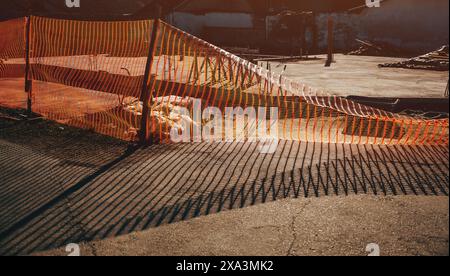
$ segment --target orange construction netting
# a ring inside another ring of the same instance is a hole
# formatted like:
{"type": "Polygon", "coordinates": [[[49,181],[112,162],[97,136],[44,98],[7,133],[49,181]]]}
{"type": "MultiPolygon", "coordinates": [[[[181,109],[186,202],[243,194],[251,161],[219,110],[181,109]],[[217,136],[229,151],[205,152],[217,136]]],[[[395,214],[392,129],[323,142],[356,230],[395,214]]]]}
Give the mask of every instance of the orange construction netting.
{"type": "Polygon", "coordinates": [[[0,105],[12,108],[26,108],[27,96],[24,90],[25,62],[25,32],[26,18],[21,18],[2,22],[0,22],[0,105]]]}
{"type": "Polygon", "coordinates": [[[284,139],[328,143],[385,144],[448,144],[449,130],[449,119],[429,119],[393,113],[363,105],[313,89],[257,66],[159,20],[111,22],[96,22],[61,20],[31,16],[30,47],[31,77],[33,81],[32,110],[53,120],[126,140],[137,140],[139,131],[143,132],[142,137],[163,142],[179,141],[230,140],[284,139]]]}
{"type": "Polygon", "coordinates": [[[31,38],[30,49],[31,73],[33,81],[33,90],[32,95],[33,111],[54,120],[73,126],[90,129],[103,134],[127,140],[132,140],[136,138],[139,123],[138,118],[126,112],[123,107],[129,97],[136,98],[140,97],[147,58],[149,50],[149,38],[152,28],[152,21],[96,22],[61,20],[38,17],[31,17],[31,38]]]}

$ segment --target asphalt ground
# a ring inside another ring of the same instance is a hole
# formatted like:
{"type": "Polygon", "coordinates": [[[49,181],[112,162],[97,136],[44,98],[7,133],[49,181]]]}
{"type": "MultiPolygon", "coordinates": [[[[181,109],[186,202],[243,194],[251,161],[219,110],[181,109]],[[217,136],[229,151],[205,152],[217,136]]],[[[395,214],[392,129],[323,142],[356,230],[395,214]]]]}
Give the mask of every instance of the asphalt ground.
{"type": "MultiPolygon", "coordinates": [[[[343,200],[359,201],[369,195],[372,200],[381,201],[381,213],[390,207],[380,198],[400,198],[400,211],[414,206],[414,200],[425,197],[425,204],[439,198],[435,220],[440,226],[429,225],[431,231],[446,232],[448,249],[448,229],[439,224],[448,220],[448,148],[435,146],[381,146],[305,143],[293,141],[280,141],[275,154],[262,154],[257,143],[205,143],[153,145],[148,147],[131,147],[126,143],[89,132],[70,128],[46,121],[37,120],[32,122],[16,121],[0,123],[0,255],[24,255],[51,250],[72,243],[85,243],[96,253],[96,248],[90,243],[142,232],[163,229],[169,224],[180,225],[190,221],[222,215],[223,211],[229,215],[251,206],[262,208],[262,215],[266,204],[279,211],[263,215],[270,219],[284,215],[282,205],[285,199],[292,199],[294,206],[308,202],[321,202],[329,208],[343,200]]],[[[311,221],[323,222],[323,227],[335,227],[326,223],[331,219],[339,220],[339,213],[317,212],[305,213],[311,221]]],[[[428,254],[445,254],[439,242],[428,254]]],[[[255,255],[268,252],[256,249],[236,252],[255,255]]],[[[409,235],[416,237],[421,229],[409,229],[409,235]]],[[[166,251],[154,251],[168,255],[177,253],[168,247],[166,251]]],[[[416,223],[422,225],[423,221],[418,215],[416,223]]],[[[202,226],[195,235],[201,238],[202,226]]],[[[361,203],[360,210],[369,210],[361,203]]],[[[294,254],[308,254],[299,250],[294,254]]],[[[317,230],[326,229],[316,224],[317,230]]],[[[238,236],[243,233],[230,231],[238,236]]],[[[415,254],[426,254],[418,250],[415,254]]],[[[188,226],[183,231],[190,231],[188,226]]]]}
{"type": "MultiPolygon", "coordinates": [[[[122,236],[79,244],[81,256],[254,256],[367,256],[374,253],[381,256],[448,256],[448,231],[449,219],[448,214],[449,202],[447,196],[386,196],[353,195],[349,196],[285,199],[206,216],[122,236]]],[[[64,247],[34,254],[41,256],[66,256],[70,253],[64,247]]]]}

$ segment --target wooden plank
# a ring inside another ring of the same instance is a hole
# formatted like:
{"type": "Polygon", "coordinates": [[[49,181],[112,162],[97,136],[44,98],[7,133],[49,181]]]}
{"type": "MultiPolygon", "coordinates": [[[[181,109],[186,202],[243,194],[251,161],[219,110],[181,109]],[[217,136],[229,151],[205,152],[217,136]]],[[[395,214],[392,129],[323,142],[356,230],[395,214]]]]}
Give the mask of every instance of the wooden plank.
{"type": "MultiPolygon", "coordinates": [[[[141,100],[143,103],[143,107],[141,121],[141,126],[139,134],[139,139],[141,144],[149,142],[151,143],[150,139],[152,139],[148,132],[148,121],[150,113],[150,107],[152,103],[152,91],[150,91],[151,83],[151,77],[150,72],[154,57],[154,51],[155,51],[157,35],[160,23],[159,19],[154,20],[151,36],[151,39],[149,48],[149,52],[142,86],[141,96],[141,100]]],[[[158,12],[161,13],[161,10],[158,12]]]]}

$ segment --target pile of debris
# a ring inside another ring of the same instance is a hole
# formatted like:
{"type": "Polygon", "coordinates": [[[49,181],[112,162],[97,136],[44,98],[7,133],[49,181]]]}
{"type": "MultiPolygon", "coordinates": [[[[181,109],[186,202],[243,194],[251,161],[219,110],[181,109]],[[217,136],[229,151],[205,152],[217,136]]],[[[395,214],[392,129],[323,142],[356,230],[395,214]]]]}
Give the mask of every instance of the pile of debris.
{"type": "MultiPolygon", "coordinates": [[[[200,126],[195,122],[194,122],[188,113],[192,109],[193,103],[193,99],[186,97],[185,98],[176,96],[168,96],[166,97],[162,97],[154,98],[152,106],[150,108],[151,113],[150,116],[150,134],[157,140],[170,141],[171,135],[174,132],[182,136],[188,125],[192,129],[200,126]]],[[[123,109],[137,117],[142,117],[143,103],[137,99],[131,97],[124,100],[123,109]]]]}
{"type": "Polygon", "coordinates": [[[371,42],[365,41],[358,39],[355,40],[362,45],[355,51],[348,52],[347,55],[372,56],[394,57],[405,56],[409,54],[404,50],[389,44],[385,42],[371,42]]]}
{"type": "Polygon", "coordinates": [[[441,47],[441,48],[437,50],[418,57],[413,58],[408,60],[396,63],[391,63],[381,64],[378,66],[383,67],[397,68],[414,69],[432,70],[439,71],[449,71],[449,47],[450,46],[446,45],[441,47]]]}

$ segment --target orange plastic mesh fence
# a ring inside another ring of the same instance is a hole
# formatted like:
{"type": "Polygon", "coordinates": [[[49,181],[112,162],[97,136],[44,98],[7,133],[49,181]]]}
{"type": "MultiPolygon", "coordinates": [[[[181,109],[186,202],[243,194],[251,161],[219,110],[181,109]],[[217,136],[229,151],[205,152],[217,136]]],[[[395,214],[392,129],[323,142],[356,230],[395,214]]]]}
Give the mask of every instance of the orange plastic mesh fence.
{"type": "Polygon", "coordinates": [[[163,22],[159,30],[158,40],[151,71],[150,86],[152,98],[148,104],[152,110],[147,133],[149,137],[156,136],[163,141],[173,140],[173,129],[183,129],[183,124],[178,123],[194,120],[188,130],[191,140],[241,140],[274,138],[329,143],[398,144],[448,144],[448,119],[430,120],[392,113],[359,104],[340,97],[326,95],[305,85],[291,81],[240,58],[163,22]],[[180,107],[189,106],[189,112],[179,112],[180,107]]]}
{"type": "Polygon", "coordinates": [[[268,71],[163,22],[157,25],[152,21],[95,22],[62,20],[32,17],[30,51],[33,86],[33,111],[54,120],[74,126],[91,129],[97,132],[127,140],[136,140],[143,120],[146,138],[167,142],[178,141],[284,139],[329,143],[392,144],[448,144],[449,130],[449,119],[434,120],[401,114],[396,114],[366,106],[336,96],[332,96],[268,71]],[[151,59],[147,85],[148,98],[141,94],[148,59],[151,59]],[[153,26],[157,26],[155,46],[149,58],[153,26]]]}
{"type": "Polygon", "coordinates": [[[25,54],[25,33],[26,19],[22,18],[1,22],[0,23],[0,105],[12,108],[26,108],[27,95],[24,90],[25,54]]]}
{"type": "Polygon", "coordinates": [[[33,112],[42,114],[50,119],[70,125],[90,129],[103,134],[126,140],[135,140],[139,124],[138,118],[126,112],[123,107],[130,99],[140,98],[152,27],[152,21],[97,22],[61,20],[38,17],[31,17],[31,39],[30,48],[31,70],[33,81],[33,90],[32,94],[33,112]]]}

